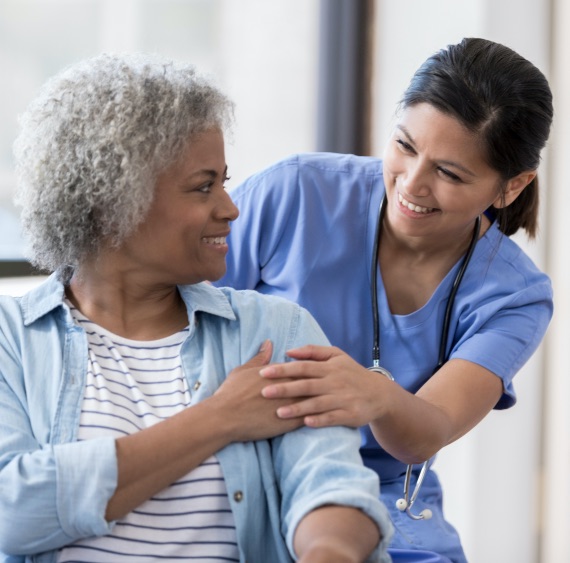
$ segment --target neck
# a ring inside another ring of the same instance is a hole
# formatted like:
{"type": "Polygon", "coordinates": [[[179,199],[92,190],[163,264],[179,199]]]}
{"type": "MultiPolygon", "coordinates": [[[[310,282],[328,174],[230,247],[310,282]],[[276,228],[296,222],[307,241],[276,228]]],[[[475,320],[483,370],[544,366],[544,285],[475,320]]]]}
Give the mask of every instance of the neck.
{"type": "Polygon", "coordinates": [[[490,222],[483,214],[478,232],[475,233],[477,220],[465,228],[463,234],[450,238],[434,238],[402,236],[392,230],[388,220],[384,220],[381,229],[381,246],[385,249],[391,249],[390,254],[395,253],[412,256],[419,262],[444,259],[450,263],[450,267],[454,264],[463,256],[470,246],[474,237],[481,238],[490,226],[490,222]]]}
{"type": "Polygon", "coordinates": [[[90,320],[117,335],[136,340],[152,340],[162,338],[184,328],[188,323],[186,307],[175,285],[152,285],[127,273],[114,271],[110,273],[103,268],[80,268],[72,277],[66,289],[66,295],[75,306],[90,320]]]}

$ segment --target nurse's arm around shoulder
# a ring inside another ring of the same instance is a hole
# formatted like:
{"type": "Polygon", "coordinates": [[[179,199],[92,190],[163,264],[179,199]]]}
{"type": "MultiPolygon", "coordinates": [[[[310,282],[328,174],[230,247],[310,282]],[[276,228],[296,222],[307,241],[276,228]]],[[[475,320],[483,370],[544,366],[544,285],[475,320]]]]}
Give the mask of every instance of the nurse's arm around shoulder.
{"type": "Polygon", "coordinates": [[[394,382],[363,367],[338,348],[322,346],[305,346],[287,353],[297,361],[284,364],[275,364],[262,369],[260,374],[275,381],[262,392],[267,398],[306,397],[302,401],[277,409],[278,416],[285,418],[303,417],[306,426],[317,427],[340,425],[356,427],[369,423],[377,440],[387,452],[404,463],[421,463],[474,427],[498,402],[503,391],[501,379],[488,370],[472,362],[454,359],[449,361],[414,394],[394,382]],[[299,378],[294,383],[278,383],[281,377],[299,378]]]}

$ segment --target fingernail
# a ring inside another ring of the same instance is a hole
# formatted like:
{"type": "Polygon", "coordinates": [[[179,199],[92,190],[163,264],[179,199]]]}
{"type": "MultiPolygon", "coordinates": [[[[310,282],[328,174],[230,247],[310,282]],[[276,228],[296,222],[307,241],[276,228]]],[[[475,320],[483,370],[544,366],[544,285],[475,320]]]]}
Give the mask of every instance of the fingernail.
{"type": "Polygon", "coordinates": [[[274,371],[273,368],[269,367],[267,367],[260,370],[259,374],[263,377],[272,375],[273,371],[274,371]]]}
{"type": "Polygon", "coordinates": [[[292,412],[290,408],[288,407],[279,407],[281,408],[277,409],[277,413],[278,417],[282,418],[286,418],[290,416],[291,416],[292,412]]]}
{"type": "Polygon", "coordinates": [[[265,340],[261,345],[259,351],[260,352],[262,352],[266,350],[268,346],[269,340],[265,340]]]}

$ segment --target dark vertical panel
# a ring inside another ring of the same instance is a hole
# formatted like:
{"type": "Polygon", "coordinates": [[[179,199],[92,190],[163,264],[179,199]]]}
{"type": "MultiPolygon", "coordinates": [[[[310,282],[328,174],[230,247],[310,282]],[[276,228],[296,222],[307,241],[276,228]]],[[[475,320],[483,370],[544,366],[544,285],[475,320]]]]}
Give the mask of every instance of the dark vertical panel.
{"type": "Polygon", "coordinates": [[[370,125],[371,121],[371,75],[373,50],[373,24],[374,0],[321,0],[321,15],[319,51],[319,74],[317,126],[317,150],[368,155],[371,149],[370,125]]]}

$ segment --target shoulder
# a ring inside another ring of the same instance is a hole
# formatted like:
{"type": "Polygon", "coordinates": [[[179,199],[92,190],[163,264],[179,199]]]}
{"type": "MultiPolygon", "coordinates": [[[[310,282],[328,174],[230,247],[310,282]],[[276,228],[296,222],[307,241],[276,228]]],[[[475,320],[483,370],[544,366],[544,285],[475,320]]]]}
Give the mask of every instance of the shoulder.
{"type": "Polygon", "coordinates": [[[243,289],[237,289],[225,286],[217,287],[207,281],[193,285],[178,286],[182,296],[186,303],[189,310],[199,311],[225,318],[231,321],[261,317],[263,321],[280,319],[289,321],[296,317],[308,314],[308,312],[297,304],[284,298],[272,295],[265,295],[253,290],[243,289]]]}
{"type": "Polygon", "coordinates": [[[335,216],[349,217],[365,213],[372,193],[383,193],[382,161],[376,158],[334,153],[306,153],[291,156],[255,174],[230,192],[242,215],[241,226],[246,229],[251,223],[250,217],[254,216],[269,229],[269,236],[275,235],[276,225],[288,225],[292,230],[293,218],[302,218],[310,214],[312,220],[306,224],[312,228],[313,223],[328,222],[335,216]],[[244,221],[242,217],[248,217],[248,221],[244,221]]]}
{"type": "Polygon", "coordinates": [[[13,343],[26,341],[31,343],[43,341],[47,333],[58,334],[57,315],[52,314],[62,306],[63,296],[63,287],[54,274],[22,295],[18,296],[0,295],[0,335],[5,343],[9,341],[13,343]],[[37,325],[38,321],[42,323],[41,329],[37,325]]]}
{"type": "Polygon", "coordinates": [[[249,316],[254,315],[279,315],[283,319],[290,319],[305,314],[305,310],[297,304],[284,298],[272,295],[262,294],[254,290],[239,290],[229,287],[221,287],[216,289],[223,294],[229,303],[235,315],[238,319],[245,315],[249,316]]]}
{"type": "Polygon", "coordinates": [[[238,290],[228,287],[215,288],[225,296],[235,316],[234,329],[239,331],[242,336],[260,342],[268,338],[273,339],[283,345],[285,349],[309,343],[313,344],[326,345],[328,341],[313,316],[303,307],[287,299],[272,295],[261,294],[253,290],[238,290]]]}
{"type": "Polygon", "coordinates": [[[549,276],[541,270],[537,266],[527,253],[515,241],[501,233],[494,226],[484,238],[485,246],[486,260],[490,261],[486,268],[485,259],[479,261],[479,268],[483,269],[487,288],[499,294],[507,293],[515,297],[525,295],[529,298],[534,298],[542,300],[552,300],[552,285],[549,276]]]}
{"type": "Polygon", "coordinates": [[[0,296],[0,338],[3,340],[7,340],[13,337],[18,333],[22,331],[24,327],[24,322],[21,304],[21,298],[4,295],[0,296]]]}
{"type": "Polygon", "coordinates": [[[297,153],[280,160],[255,175],[256,176],[262,176],[273,172],[291,169],[309,173],[313,171],[329,171],[349,173],[355,170],[366,173],[377,173],[382,161],[376,157],[366,156],[360,156],[352,154],[325,152],[309,152],[307,153],[297,153]]]}
{"type": "Polygon", "coordinates": [[[290,184],[294,184],[300,187],[304,186],[315,185],[315,180],[333,177],[338,181],[334,185],[339,185],[338,180],[361,179],[368,176],[375,177],[382,175],[382,162],[379,158],[348,154],[332,153],[301,153],[289,156],[254,174],[231,192],[237,196],[241,196],[253,189],[261,189],[265,186],[274,189],[290,189],[290,184]]]}

